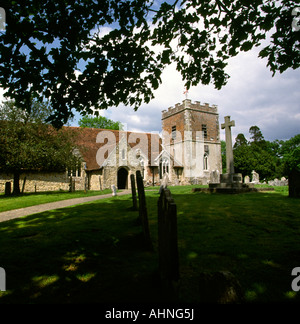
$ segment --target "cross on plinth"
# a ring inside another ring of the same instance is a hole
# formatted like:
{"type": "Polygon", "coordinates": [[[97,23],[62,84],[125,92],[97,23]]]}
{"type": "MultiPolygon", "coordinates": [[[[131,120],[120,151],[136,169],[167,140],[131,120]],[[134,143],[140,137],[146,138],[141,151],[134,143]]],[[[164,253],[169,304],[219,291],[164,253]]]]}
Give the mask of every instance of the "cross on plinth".
{"type": "Polygon", "coordinates": [[[226,149],[226,163],[227,173],[233,174],[234,172],[233,152],[232,144],[231,127],[234,127],[235,125],[235,121],[230,121],[230,116],[225,116],[224,119],[225,119],[225,123],[223,124],[221,124],[221,128],[226,130],[225,131],[226,149]]]}

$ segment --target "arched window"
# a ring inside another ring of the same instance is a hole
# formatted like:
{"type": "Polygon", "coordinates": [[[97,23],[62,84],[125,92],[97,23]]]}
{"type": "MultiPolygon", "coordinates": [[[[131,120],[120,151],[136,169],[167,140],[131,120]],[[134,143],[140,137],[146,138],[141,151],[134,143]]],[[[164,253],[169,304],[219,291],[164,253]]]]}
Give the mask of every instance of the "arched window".
{"type": "Polygon", "coordinates": [[[204,154],[203,167],[204,170],[208,170],[208,155],[206,154],[204,154]]]}
{"type": "Polygon", "coordinates": [[[169,160],[167,158],[163,158],[160,162],[160,177],[162,178],[165,173],[169,173],[169,160]]]}

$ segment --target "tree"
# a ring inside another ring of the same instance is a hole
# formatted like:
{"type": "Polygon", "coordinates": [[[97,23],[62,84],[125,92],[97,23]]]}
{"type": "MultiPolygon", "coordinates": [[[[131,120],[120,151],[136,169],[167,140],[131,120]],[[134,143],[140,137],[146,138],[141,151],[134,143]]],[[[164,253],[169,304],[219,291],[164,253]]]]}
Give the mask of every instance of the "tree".
{"type": "Polygon", "coordinates": [[[5,102],[0,109],[0,172],[12,173],[14,178],[13,187],[13,194],[20,194],[19,180],[21,173],[32,171],[64,171],[67,167],[72,165],[78,161],[79,157],[73,154],[75,149],[75,135],[68,128],[57,130],[43,122],[44,118],[47,118],[47,113],[48,105],[32,100],[31,113],[16,107],[13,101],[5,102]]]}
{"type": "Polygon", "coordinates": [[[118,130],[122,130],[123,128],[121,123],[117,121],[118,122],[115,122],[112,120],[102,116],[94,116],[96,117],[90,116],[83,116],[79,121],[79,126],[85,128],[94,128],[105,129],[118,130]]]}
{"type": "Polygon", "coordinates": [[[300,134],[299,134],[286,141],[280,141],[280,144],[279,153],[282,159],[282,165],[283,171],[286,176],[288,176],[292,169],[296,168],[300,169],[300,134]]]}
{"type": "Polygon", "coordinates": [[[260,144],[264,142],[264,136],[263,136],[261,131],[259,127],[257,126],[251,126],[249,130],[249,132],[251,136],[250,139],[251,137],[252,142],[256,144],[260,144]]]}
{"type": "Polygon", "coordinates": [[[243,134],[239,134],[236,139],[234,146],[234,155],[235,171],[243,174],[243,176],[251,174],[252,170],[254,170],[259,173],[262,179],[267,178],[265,179],[273,178],[276,172],[277,166],[277,158],[274,153],[271,149],[271,145],[264,138],[263,134],[258,126],[251,126],[249,130],[251,136],[251,140],[252,141],[248,142],[243,134]]]}
{"type": "Polygon", "coordinates": [[[161,80],[161,73],[166,66],[174,62],[188,89],[192,85],[213,83],[218,90],[229,80],[225,70],[229,58],[260,45],[261,41],[268,35],[271,42],[260,51],[259,57],[267,57],[269,69],[275,74],[278,70],[280,74],[289,68],[297,69],[300,64],[300,33],[298,28],[293,28],[295,20],[294,11],[298,1],[284,0],[256,0],[250,1],[232,0],[201,1],[189,0],[177,0],[164,2],[137,0],[103,0],[99,1],[71,0],[54,1],[42,0],[15,1],[9,0],[4,5],[7,23],[6,30],[0,34],[0,83],[7,90],[6,95],[14,99],[17,105],[30,110],[30,98],[33,93],[41,100],[50,99],[53,112],[49,120],[58,127],[66,122],[72,114],[72,109],[91,115],[94,106],[104,109],[121,104],[130,105],[137,109],[143,102],[148,103],[153,97],[153,90],[157,89],[161,80]],[[76,75],[75,70],[81,71],[76,75]]]}
{"type": "Polygon", "coordinates": [[[237,147],[246,145],[248,144],[247,140],[244,135],[244,134],[241,133],[237,135],[234,146],[233,147],[233,148],[237,148],[237,147]]]}

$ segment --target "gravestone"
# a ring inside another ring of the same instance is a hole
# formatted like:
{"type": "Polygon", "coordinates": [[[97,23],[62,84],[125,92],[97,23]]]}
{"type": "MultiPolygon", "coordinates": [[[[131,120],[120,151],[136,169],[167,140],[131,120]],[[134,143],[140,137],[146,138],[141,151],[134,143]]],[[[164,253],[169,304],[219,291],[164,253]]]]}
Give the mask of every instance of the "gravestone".
{"type": "Polygon", "coordinates": [[[254,169],[252,172],[252,181],[251,182],[255,184],[259,184],[259,175],[254,169]]]}
{"type": "Polygon", "coordinates": [[[244,179],[244,183],[246,184],[250,183],[250,177],[249,176],[245,176],[244,179]]]}
{"type": "Polygon", "coordinates": [[[11,182],[6,182],[5,185],[5,196],[7,196],[11,195],[11,182]]]}
{"type": "Polygon", "coordinates": [[[142,225],[143,233],[147,249],[152,250],[153,248],[151,240],[150,235],[149,227],[147,210],[146,203],[144,187],[143,179],[141,175],[141,174],[140,170],[136,171],[136,178],[138,191],[139,205],[139,219],[142,225]]]}
{"type": "Polygon", "coordinates": [[[161,193],[158,202],[158,241],[159,263],[159,269],[161,281],[165,292],[174,292],[173,283],[179,280],[179,260],[178,253],[177,230],[177,208],[175,203],[172,197],[169,189],[164,188],[161,193]]]}
{"type": "Polygon", "coordinates": [[[300,172],[298,169],[294,168],[291,172],[289,176],[289,182],[288,180],[289,186],[289,197],[296,198],[300,198],[300,172]]]}
{"type": "Polygon", "coordinates": [[[210,175],[210,183],[219,183],[220,181],[220,177],[219,170],[213,170],[210,175]]]}
{"type": "Polygon", "coordinates": [[[112,195],[113,196],[117,196],[117,190],[115,185],[111,185],[112,195]]]}
{"type": "Polygon", "coordinates": [[[132,196],[133,206],[133,210],[137,210],[137,199],[136,194],[135,179],[134,174],[132,174],[130,175],[131,185],[132,196]]]}

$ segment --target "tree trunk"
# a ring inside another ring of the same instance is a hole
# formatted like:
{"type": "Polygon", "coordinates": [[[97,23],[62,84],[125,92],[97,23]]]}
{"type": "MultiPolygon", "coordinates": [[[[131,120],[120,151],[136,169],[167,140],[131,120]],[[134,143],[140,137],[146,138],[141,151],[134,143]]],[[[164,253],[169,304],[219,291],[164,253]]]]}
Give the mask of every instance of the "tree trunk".
{"type": "Polygon", "coordinates": [[[13,190],[13,195],[19,195],[20,193],[20,183],[19,185],[20,179],[20,174],[17,170],[15,173],[14,171],[14,175],[13,190]]]}

